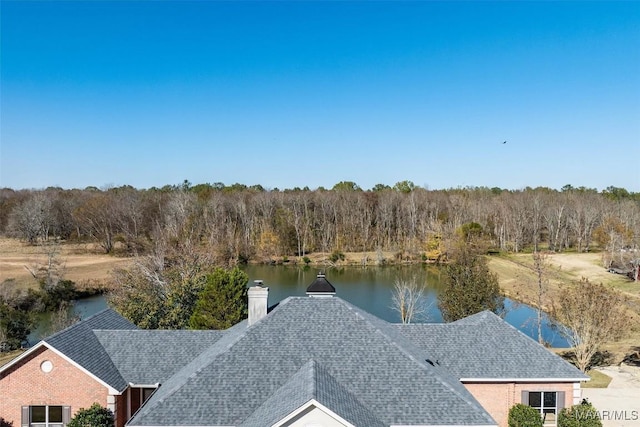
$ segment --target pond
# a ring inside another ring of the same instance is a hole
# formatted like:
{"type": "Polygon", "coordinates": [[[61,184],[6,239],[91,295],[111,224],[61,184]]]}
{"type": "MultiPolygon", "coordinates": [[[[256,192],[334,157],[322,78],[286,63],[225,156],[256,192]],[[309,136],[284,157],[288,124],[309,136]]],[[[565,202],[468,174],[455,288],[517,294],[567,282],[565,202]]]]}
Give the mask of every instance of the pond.
{"type": "MultiPolygon", "coordinates": [[[[418,322],[443,322],[441,313],[437,306],[437,296],[442,287],[441,270],[435,266],[417,265],[406,266],[330,268],[325,271],[327,279],[336,287],[336,295],[370,313],[390,322],[396,323],[400,321],[399,314],[392,308],[391,301],[394,281],[398,278],[405,279],[415,279],[428,284],[427,309],[424,317],[413,321],[418,322]]],[[[263,280],[265,286],[269,287],[269,306],[291,296],[305,296],[306,288],[315,278],[319,270],[315,268],[302,268],[291,266],[248,265],[242,268],[248,274],[251,286],[254,280],[263,280]]],[[[505,320],[520,331],[537,340],[536,310],[530,306],[505,298],[506,313],[505,320]]],[[[78,301],[73,306],[74,313],[83,318],[91,315],[107,307],[105,296],[96,296],[78,301]]],[[[568,347],[567,341],[556,332],[545,315],[543,327],[543,339],[553,347],[568,347]]],[[[28,337],[31,344],[38,341],[46,328],[47,319],[43,318],[38,329],[28,337]]]]}

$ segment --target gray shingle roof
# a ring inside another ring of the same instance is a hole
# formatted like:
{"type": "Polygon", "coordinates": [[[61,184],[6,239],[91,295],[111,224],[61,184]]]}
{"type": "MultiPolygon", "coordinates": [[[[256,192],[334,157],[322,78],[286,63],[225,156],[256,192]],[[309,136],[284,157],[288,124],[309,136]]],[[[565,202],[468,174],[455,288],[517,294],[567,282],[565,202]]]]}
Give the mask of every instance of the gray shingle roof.
{"type": "Polygon", "coordinates": [[[274,424],[304,405],[313,400],[330,409],[339,416],[354,425],[372,427],[385,427],[384,423],[378,419],[351,393],[328,373],[323,367],[313,360],[310,360],[281,387],[275,392],[255,411],[242,423],[240,427],[261,427],[274,424]]]}
{"type": "Polygon", "coordinates": [[[423,324],[395,325],[405,336],[422,348],[429,349],[431,359],[450,372],[458,378],[507,379],[538,379],[559,378],[588,379],[582,372],[510,325],[489,310],[448,324],[423,324]]]}
{"type": "MultiPolygon", "coordinates": [[[[243,324],[234,326],[219,340],[164,384],[157,391],[129,423],[134,426],[154,425],[238,425],[251,422],[254,412],[264,412],[263,404],[272,396],[296,391],[286,391],[287,383],[296,389],[301,383],[301,378],[315,371],[318,377],[324,377],[317,384],[316,394],[329,402],[329,396],[321,391],[325,386],[343,396],[356,396],[363,410],[385,425],[400,424],[465,425],[496,425],[488,413],[477,403],[461,383],[441,369],[426,362],[427,355],[414,346],[393,326],[337,298],[296,298],[286,299],[265,318],[250,327],[243,324]],[[312,360],[322,367],[305,367],[312,360]]],[[[356,417],[333,401],[331,410],[343,412],[346,416],[356,417]]]]}
{"type": "Polygon", "coordinates": [[[112,310],[105,310],[44,340],[119,392],[129,384],[162,384],[158,390],[128,424],[133,426],[192,425],[236,425],[246,427],[274,424],[313,399],[354,425],[375,427],[385,425],[496,425],[458,379],[587,379],[581,372],[490,312],[483,312],[449,324],[392,325],[338,298],[293,297],[283,301],[264,318],[249,328],[244,321],[225,331],[141,331],[112,310]]]}
{"type": "Polygon", "coordinates": [[[94,332],[99,341],[126,382],[142,385],[149,385],[159,383],[163,383],[221,337],[225,331],[210,330],[206,331],[194,330],[96,330],[94,332]]]}
{"type": "Polygon", "coordinates": [[[127,383],[122,376],[107,353],[94,333],[94,328],[107,329],[128,330],[138,328],[111,309],[106,309],[90,317],[44,339],[43,341],[64,354],[110,386],[119,391],[125,390],[127,383]]]}

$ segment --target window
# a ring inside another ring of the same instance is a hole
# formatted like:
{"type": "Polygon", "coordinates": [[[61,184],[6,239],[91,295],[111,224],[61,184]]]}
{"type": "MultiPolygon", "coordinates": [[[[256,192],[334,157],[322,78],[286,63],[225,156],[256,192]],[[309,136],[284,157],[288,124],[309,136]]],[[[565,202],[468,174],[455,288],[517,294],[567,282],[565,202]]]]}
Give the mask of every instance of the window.
{"type": "Polygon", "coordinates": [[[37,405],[32,406],[26,406],[22,407],[22,427],[64,427],[70,420],[71,411],[69,406],[37,405]]]}
{"type": "Polygon", "coordinates": [[[143,403],[147,401],[156,389],[154,388],[143,388],[142,391],[142,401],[143,403]]]}
{"type": "Polygon", "coordinates": [[[129,389],[129,417],[133,416],[138,409],[146,402],[156,389],[154,388],[139,388],[135,387],[129,389]]]}
{"type": "Polygon", "coordinates": [[[524,391],[522,394],[522,403],[527,404],[535,409],[539,410],[545,426],[557,426],[557,415],[564,406],[564,392],[548,391],[524,391]]]}

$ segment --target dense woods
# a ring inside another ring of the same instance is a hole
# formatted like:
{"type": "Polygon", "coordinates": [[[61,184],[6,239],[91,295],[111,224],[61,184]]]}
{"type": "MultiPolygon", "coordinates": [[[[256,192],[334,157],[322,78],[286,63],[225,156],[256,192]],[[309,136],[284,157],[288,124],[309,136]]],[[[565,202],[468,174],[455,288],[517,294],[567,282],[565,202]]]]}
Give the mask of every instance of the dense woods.
{"type": "Polygon", "coordinates": [[[463,225],[473,224],[494,250],[518,252],[543,247],[552,251],[591,251],[595,245],[604,252],[603,264],[628,262],[620,258],[626,250],[640,248],[640,193],[631,193],[622,188],[610,187],[600,192],[593,189],[565,186],[560,191],[547,188],[528,188],[520,190],[506,190],[498,188],[464,188],[441,190],[429,190],[416,186],[410,181],[399,182],[392,187],[380,184],[369,190],[363,190],[352,182],[340,182],[331,189],[308,189],[266,190],[260,186],[209,184],[193,185],[186,181],[180,185],[138,190],[129,186],[107,188],[20,190],[0,189],[0,233],[19,238],[34,244],[49,239],[94,241],[107,253],[144,254],[154,250],[160,240],[173,246],[188,245],[204,249],[215,257],[218,262],[231,264],[248,261],[269,262],[298,257],[315,252],[331,253],[354,252],[395,253],[398,260],[440,260],[459,237],[463,225]]]}

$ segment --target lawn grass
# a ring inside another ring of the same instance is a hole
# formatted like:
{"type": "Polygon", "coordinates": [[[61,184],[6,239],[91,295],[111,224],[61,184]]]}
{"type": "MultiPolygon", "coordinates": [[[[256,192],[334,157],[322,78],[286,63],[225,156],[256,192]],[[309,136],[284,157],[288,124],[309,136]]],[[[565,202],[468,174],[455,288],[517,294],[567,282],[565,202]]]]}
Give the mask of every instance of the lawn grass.
{"type": "Polygon", "coordinates": [[[581,387],[584,388],[607,388],[612,379],[612,378],[601,372],[596,370],[591,370],[586,373],[591,379],[590,381],[582,382],[581,387]]]}
{"type": "MultiPolygon", "coordinates": [[[[543,303],[543,310],[549,311],[562,286],[578,283],[582,277],[586,277],[593,283],[600,283],[625,293],[628,297],[628,325],[621,340],[607,343],[602,349],[613,352],[615,362],[619,362],[640,339],[640,284],[631,281],[623,276],[609,273],[601,266],[601,254],[593,253],[561,253],[549,255],[548,286],[543,303]]],[[[515,300],[535,306],[537,301],[537,279],[533,266],[532,254],[504,254],[489,257],[489,266],[492,272],[497,273],[500,286],[505,295],[515,300]]]]}

